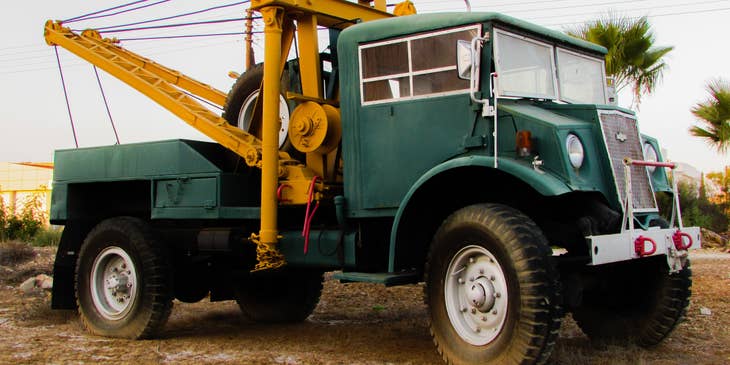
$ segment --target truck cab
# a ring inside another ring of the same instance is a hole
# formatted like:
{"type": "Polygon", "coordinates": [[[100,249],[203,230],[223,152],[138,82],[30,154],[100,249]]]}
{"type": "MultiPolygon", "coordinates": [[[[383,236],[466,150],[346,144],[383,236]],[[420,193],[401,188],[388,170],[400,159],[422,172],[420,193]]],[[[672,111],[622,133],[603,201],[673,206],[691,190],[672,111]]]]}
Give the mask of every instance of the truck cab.
{"type": "Polygon", "coordinates": [[[477,199],[514,206],[532,218],[554,244],[576,255],[588,255],[591,248],[585,237],[621,232],[626,194],[625,168],[630,171],[633,212],[636,223],[644,229],[661,220],[654,193],[672,191],[664,168],[624,165],[624,159],[662,161],[656,139],[641,135],[634,112],[608,103],[603,47],[497,13],[425,14],[367,23],[345,30],[339,37],[341,87],[341,108],[343,124],[344,185],[348,217],[394,217],[391,240],[391,270],[408,268],[418,242],[427,242],[434,232],[423,232],[425,218],[421,213],[428,210],[436,227],[453,208],[477,199]]]}

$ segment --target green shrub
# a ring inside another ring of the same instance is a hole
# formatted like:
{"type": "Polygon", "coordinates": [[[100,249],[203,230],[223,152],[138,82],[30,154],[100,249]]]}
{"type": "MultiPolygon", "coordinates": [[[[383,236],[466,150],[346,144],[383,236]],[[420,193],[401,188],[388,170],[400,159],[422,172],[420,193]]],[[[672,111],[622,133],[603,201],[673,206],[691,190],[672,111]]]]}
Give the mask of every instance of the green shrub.
{"type": "Polygon", "coordinates": [[[43,227],[46,220],[42,205],[41,197],[37,195],[30,195],[23,203],[23,210],[18,214],[10,214],[0,197],[0,241],[17,240],[28,242],[32,240],[33,238],[43,227]]]}
{"type": "Polygon", "coordinates": [[[52,246],[58,246],[63,231],[63,227],[57,227],[51,226],[49,227],[41,228],[33,237],[31,241],[33,246],[39,247],[52,246]]]}
{"type": "Polygon", "coordinates": [[[7,213],[3,198],[4,197],[0,196],[0,241],[4,241],[5,239],[5,232],[7,224],[6,222],[7,220],[7,213]]]}
{"type": "MultiPolygon", "coordinates": [[[[727,211],[727,204],[720,204],[709,201],[702,190],[693,182],[689,182],[684,180],[680,180],[678,186],[683,222],[684,226],[697,226],[709,229],[715,232],[727,232],[730,221],[725,212],[727,211]]],[[[661,212],[668,221],[671,215],[673,201],[670,194],[658,194],[657,199],[661,212]]]]}

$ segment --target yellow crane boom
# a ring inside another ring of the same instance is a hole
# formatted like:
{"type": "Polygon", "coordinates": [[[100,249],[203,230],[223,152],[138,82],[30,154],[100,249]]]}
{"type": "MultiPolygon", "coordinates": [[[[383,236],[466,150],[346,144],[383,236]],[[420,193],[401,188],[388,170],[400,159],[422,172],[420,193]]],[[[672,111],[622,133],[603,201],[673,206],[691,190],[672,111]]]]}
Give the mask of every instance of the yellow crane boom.
{"type": "Polygon", "coordinates": [[[231,125],[227,121],[203,106],[196,100],[185,93],[181,89],[221,106],[225,105],[226,94],[206,84],[199,82],[116,45],[114,40],[102,38],[97,31],[87,30],[78,35],[58,22],[48,20],[45,25],[44,33],[47,44],[60,46],[102,69],[141,92],[207,136],[243,157],[249,166],[259,166],[261,158],[261,141],[249,134],[231,125]]]}

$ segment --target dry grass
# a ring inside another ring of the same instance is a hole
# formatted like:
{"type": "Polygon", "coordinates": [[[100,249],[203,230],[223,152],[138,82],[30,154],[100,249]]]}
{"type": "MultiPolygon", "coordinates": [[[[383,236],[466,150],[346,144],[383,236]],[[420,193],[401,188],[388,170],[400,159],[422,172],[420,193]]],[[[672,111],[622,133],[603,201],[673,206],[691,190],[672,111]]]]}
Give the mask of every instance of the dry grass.
{"type": "Polygon", "coordinates": [[[36,256],[34,249],[28,244],[18,241],[9,241],[0,243],[0,265],[7,266],[16,266],[32,259],[36,256]]]}
{"type": "Polygon", "coordinates": [[[41,274],[52,275],[53,263],[54,256],[56,249],[52,247],[34,248],[28,244],[17,241],[0,242],[0,284],[17,285],[29,278],[41,274]]]}

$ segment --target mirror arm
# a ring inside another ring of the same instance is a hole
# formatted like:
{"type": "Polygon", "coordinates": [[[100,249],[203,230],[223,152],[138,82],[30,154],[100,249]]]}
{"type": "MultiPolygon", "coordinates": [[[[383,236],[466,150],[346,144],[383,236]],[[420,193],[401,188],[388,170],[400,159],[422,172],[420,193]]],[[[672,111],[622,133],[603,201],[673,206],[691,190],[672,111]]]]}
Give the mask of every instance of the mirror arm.
{"type": "Polygon", "coordinates": [[[478,88],[478,72],[480,68],[481,58],[481,50],[483,43],[489,40],[488,33],[483,37],[473,37],[471,44],[471,56],[470,79],[470,97],[473,102],[482,105],[482,117],[494,117],[493,131],[494,161],[494,168],[498,168],[498,154],[497,131],[498,124],[497,121],[497,96],[496,79],[498,76],[496,72],[490,73],[489,80],[489,87],[490,97],[494,97],[494,106],[490,105],[489,98],[485,99],[477,99],[476,92],[478,88]]]}

